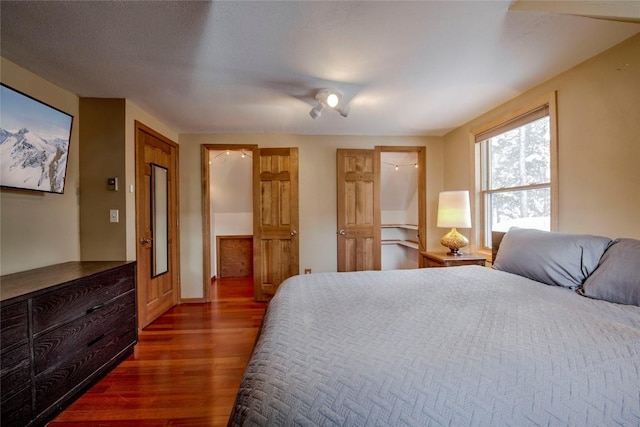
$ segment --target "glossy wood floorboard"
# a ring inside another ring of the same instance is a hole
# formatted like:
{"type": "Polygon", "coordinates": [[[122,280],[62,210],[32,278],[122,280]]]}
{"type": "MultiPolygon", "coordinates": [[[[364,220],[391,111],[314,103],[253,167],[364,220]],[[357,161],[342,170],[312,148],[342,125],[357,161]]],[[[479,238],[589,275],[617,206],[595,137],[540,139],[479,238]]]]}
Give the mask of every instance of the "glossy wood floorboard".
{"type": "Polygon", "coordinates": [[[172,309],[141,331],[134,353],[77,400],[48,425],[52,427],[102,426],[106,427],[143,426],[225,426],[246,365],[249,359],[266,304],[253,302],[252,279],[223,279],[212,284],[212,302],[207,304],[183,304],[172,309]]]}

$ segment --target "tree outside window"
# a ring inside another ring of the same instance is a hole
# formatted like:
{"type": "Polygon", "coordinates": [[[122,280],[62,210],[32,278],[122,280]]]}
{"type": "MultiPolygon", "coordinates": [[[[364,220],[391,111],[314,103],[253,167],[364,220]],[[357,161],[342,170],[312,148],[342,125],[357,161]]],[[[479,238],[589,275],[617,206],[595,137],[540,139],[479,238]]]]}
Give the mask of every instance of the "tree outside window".
{"type": "Polygon", "coordinates": [[[490,136],[476,141],[480,143],[482,177],[481,200],[484,219],[484,247],[491,247],[491,231],[506,231],[513,226],[545,230],[549,231],[551,227],[551,151],[550,122],[547,108],[542,113],[538,112],[498,127],[498,131],[484,132],[490,136]]]}

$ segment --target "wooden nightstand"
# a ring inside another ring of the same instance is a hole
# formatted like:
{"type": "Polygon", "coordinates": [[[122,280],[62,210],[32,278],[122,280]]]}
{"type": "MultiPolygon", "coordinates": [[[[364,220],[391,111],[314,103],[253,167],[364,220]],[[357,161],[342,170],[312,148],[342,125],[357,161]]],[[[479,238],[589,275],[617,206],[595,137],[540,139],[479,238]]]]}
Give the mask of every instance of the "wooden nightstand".
{"type": "Polygon", "coordinates": [[[427,268],[436,267],[450,267],[468,265],[474,265],[485,266],[486,258],[480,255],[468,254],[464,254],[459,256],[447,255],[446,252],[421,252],[422,261],[422,265],[427,268]]]}

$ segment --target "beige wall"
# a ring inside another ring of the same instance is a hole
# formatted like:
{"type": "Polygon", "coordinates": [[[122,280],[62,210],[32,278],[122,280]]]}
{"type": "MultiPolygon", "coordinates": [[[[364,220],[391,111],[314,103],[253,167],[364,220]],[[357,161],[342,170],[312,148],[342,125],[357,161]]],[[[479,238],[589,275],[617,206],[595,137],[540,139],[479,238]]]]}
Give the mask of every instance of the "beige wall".
{"type": "Polygon", "coordinates": [[[82,126],[80,119],[80,99],[74,94],[58,87],[1,57],[1,82],[75,116],[74,117],[64,195],[0,190],[0,275],[68,261],[106,259],[123,259],[132,260],[136,259],[135,212],[135,145],[134,120],[139,121],[177,142],[178,133],[129,100],[86,98],[82,100],[84,106],[82,126]],[[106,178],[118,176],[120,189],[117,193],[106,190],[106,178]],[[109,209],[120,209],[120,224],[109,223],[109,209]],[[80,156],[83,152],[82,193],[80,197],[80,156]],[[80,132],[84,132],[83,146],[80,147],[80,132]],[[84,214],[80,218],[80,200],[83,204],[84,214]]]}
{"type": "Polygon", "coordinates": [[[0,190],[0,274],[6,274],[63,262],[80,260],[78,191],[79,187],[79,101],[76,95],[53,84],[3,58],[0,58],[0,78],[3,83],[74,116],[64,194],[55,194],[32,192],[19,192],[11,190],[0,190]]]}
{"type": "Polygon", "coordinates": [[[473,189],[473,156],[470,130],[538,96],[557,91],[559,186],[559,232],[586,233],[616,237],[640,238],[640,34],[540,85],[532,90],[462,126],[444,137],[444,189],[473,189]]]}
{"type": "Polygon", "coordinates": [[[83,260],[136,260],[135,186],[135,120],[139,121],[171,139],[177,142],[177,133],[129,100],[101,98],[81,98],[80,103],[84,126],[81,132],[81,167],[82,187],[81,208],[81,255],[83,260]],[[106,190],[106,180],[110,177],[118,177],[120,189],[116,192],[106,190]],[[110,209],[118,209],[120,218],[118,224],[109,222],[110,209]]]}
{"type": "Polygon", "coordinates": [[[81,255],[83,260],[126,260],[126,210],[125,161],[125,131],[124,127],[125,107],[125,99],[80,98],[80,112],[83,124],[80,130],[80,140],[81,144],[80,157],[81,194],[80,201],[80,225],[81,255]],[[118,191],[112,191],[107,188],[107,180],[111,177],[116,177],[118,181],[118,191]],[[109,212],[113,209],[119,210],[119,223],[110,222],[109,212]]]}
{"type": "Polygon", "coordinates": [[[388,145],[427,146],[427,244],[429,248],[439,247],[440,230],[435,227],[435,212],[438,194],[442,187],[442,164],[443,160],[442,139],[438,137],[398,137],[340,136],[266,135],[182,135],[180,137],[180,174],[181,256],[182,298],[202,298],[203,274],[201,185],[200,156],[201,144],[256,144],[261,147],[299,147],[299,167],[300,269],[311,268],[314,272],[337,271],[336,213],[337,209],[336,178],[336,148],[372,148],[377,145],[388,145]]]}

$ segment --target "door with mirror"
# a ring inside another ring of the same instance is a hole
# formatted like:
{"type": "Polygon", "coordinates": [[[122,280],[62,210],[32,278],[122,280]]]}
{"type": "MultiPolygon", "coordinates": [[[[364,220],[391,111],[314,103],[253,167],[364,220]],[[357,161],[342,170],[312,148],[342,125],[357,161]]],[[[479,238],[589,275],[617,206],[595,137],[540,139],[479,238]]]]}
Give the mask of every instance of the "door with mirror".
{"type": "Polygon", "coordinates": [[[138,327],[142,329],[177,303],[179,295],[178,238],[177,184],[178,158],[178,148],[177,144],[141,123],[136,122],[136,185],[137,285],[138,327]]]}

